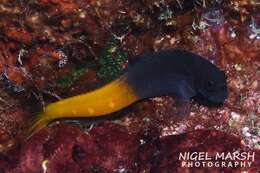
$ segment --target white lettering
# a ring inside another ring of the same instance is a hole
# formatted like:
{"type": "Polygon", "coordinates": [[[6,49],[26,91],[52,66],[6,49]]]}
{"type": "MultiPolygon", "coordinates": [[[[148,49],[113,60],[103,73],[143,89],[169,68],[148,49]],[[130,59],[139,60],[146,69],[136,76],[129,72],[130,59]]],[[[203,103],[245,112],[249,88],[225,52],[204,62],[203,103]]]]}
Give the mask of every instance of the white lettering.
{"type": "Polygon", "coordinates": [[[183,152],[185,153],[179,153],[179,160],[186,160],[187,158],[187,152],[183,152]]]}
{"type": "Polygon", "coordinates": [[[195,162],[195,167],[200,167],[200,162],[195,162]]]}
{"type": "Polygon", "coordinates": [[[223,161],[225,157],[225,153],[223,151],[220,155],[220,153],[216,153],[215,160],[222,159],[223,161]]]}
{"type": "Polygon", "coordinates": [[[198,154],[197,152],[192,152],[194,153],[190,154],[190,160],[197,160],[198,154]]]}
{"type": "Polygon", "coordinates": [[[254,162],[255,156],[255,152],[251,152],[253,153],[249,152],[248,155],[247,160],[250,160],[251,157],[252,162],[254,162]]]}

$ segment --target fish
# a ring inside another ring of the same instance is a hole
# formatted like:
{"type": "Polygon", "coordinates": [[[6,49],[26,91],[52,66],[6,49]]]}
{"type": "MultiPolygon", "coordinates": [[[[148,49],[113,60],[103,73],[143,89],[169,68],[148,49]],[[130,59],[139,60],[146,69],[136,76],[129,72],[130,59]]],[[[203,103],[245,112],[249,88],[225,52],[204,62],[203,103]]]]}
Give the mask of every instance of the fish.
{"type": "Polygon", "coordinates": [[[123,74],[114,80],[99,88],[92,91],[68,98],[66,98],[56,102],[48,104],[43,112],[39,114],[29,129],[27,134],[31,135],[42,128],[46,126],[52,121],[65,118],[74,118],[99,117],[113,114],[141,100],[154,97],[168,95],[173,95],[179,103],[189,102],[192,98],[200,104],[217,106],[222,105],[228,96],[227,79],[225,73],[212,63],[205,58],[193,53],[180,49],[170,49],[157,52],[148,53],[138,56],[134,62],[130,63],[128,67],[123,74]]]}

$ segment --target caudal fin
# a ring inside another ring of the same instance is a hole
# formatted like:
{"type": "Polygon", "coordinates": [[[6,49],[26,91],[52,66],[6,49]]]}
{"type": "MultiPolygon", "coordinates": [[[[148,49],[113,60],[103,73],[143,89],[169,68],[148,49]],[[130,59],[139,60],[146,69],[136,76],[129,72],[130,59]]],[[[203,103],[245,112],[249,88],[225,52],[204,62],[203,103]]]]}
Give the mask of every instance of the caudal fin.
{"type": "Polygon", "coordinates": [[[27,140],[40,130],[48,125],[49,122],[51,121],[45,113],[40,113],[35,119],[28,123],[30,124],[28,125],[26,130],[25,131],[25,136],[26,140],[27,140]]]}

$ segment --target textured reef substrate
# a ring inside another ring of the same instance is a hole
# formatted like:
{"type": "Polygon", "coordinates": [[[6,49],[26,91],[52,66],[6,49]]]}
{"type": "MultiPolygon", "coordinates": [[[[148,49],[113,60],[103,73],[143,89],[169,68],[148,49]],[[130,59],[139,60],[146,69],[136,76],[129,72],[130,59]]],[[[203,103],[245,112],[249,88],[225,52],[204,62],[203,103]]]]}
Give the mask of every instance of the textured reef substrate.
{"type": "MultiPolygon", "coordinates": [[[[142,0],[138,1],[128,0],[37,0],[24,1],[20,0],[0,0],[0,172],[30,173],[43,172],[123,172],[154,172],[159,173],[194,172],[194,170],[181,167],[177,157],[179,152],[190,151],[206,151],[212,153],[238,150],[243,151],[256,151],[256,161],[259,161],[259,138],[260,92],[259,88],[260,70],[260,32],[259,3],[255,0],[229,0],[225,1],[183,0],[176,1],[166,0],[142,0]],[[91,90],[119,75],[136,56],[146,52],[163,50],[169,48],[182,48],[206,57],[223,70],[228,76],[229,97],[223,106],[218,108],[208,108],[192,102],[190,115],[183,117],[176,117],[174,98],[167,96],[148,99],[138,103],[112,117],[99,120],[87,120],[63,121],[55,122],[49,127],[42,130],[26,142],[22,142],[22,130],[46,104],[64,98],[91,90]]],[[[196,168],[195,172],[238,172],[245,171],[255,173],[259,167],[259,162],[254,162],[251,168],[196,168]]]]}

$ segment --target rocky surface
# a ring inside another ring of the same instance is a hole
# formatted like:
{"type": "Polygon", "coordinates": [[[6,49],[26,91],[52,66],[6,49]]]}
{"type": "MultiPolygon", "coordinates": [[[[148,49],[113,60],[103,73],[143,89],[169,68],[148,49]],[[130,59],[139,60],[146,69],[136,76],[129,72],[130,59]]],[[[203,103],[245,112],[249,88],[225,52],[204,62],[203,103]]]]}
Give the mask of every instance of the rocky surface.
{"type": "MultiPolygon", "coordinates": [[[[176,156],[181,151],[205,150],[213,153],[217,151],[227,151],[235,149],[257,151],[259,159],[260,139],[259,117],[260,113],[260,92],[259,88],[260,70],[260,33],[259,2],[252,0],[204,1],[196,0],[192,1],[186,0],[175,1],[165,0],[140,1],[102,0],[33,0],[29,1],[17,0],[0,0],[0,158],[0,172],[121,172],[192,172],[192,170],[181,168],[176,156]],[[34,136],[29,141],[23,142],[22,130],[45,105],[56,100],[88,91],[96,88],[126,67],[128,62],[134,60],[135,56],[143,53],[176,47],[188,50],[206,57],[226,72],[230,94],[225,104],[219,108],[208,108],[192,102],[190,115],[183,117],[176,117],[175,112],[174,98],[167,96],[148,99],[131,106],[128,110],[119,113],[112,118],[93,122],[88,120],[75,120],[75,125],[61,121],[54,123],[34,136]],[[111,55],[107,55],[110,50],[117,51],[111,55]],[[223,143],[223,139],[230,142],[223,143]],[[108,71],[107,66],[112,67],[108,71]]],[[[256,161],[250,169],[213,169],[197,168],[197,172],[237,172],[241,171],[256,172],[260,164],[256,161]]]]}

